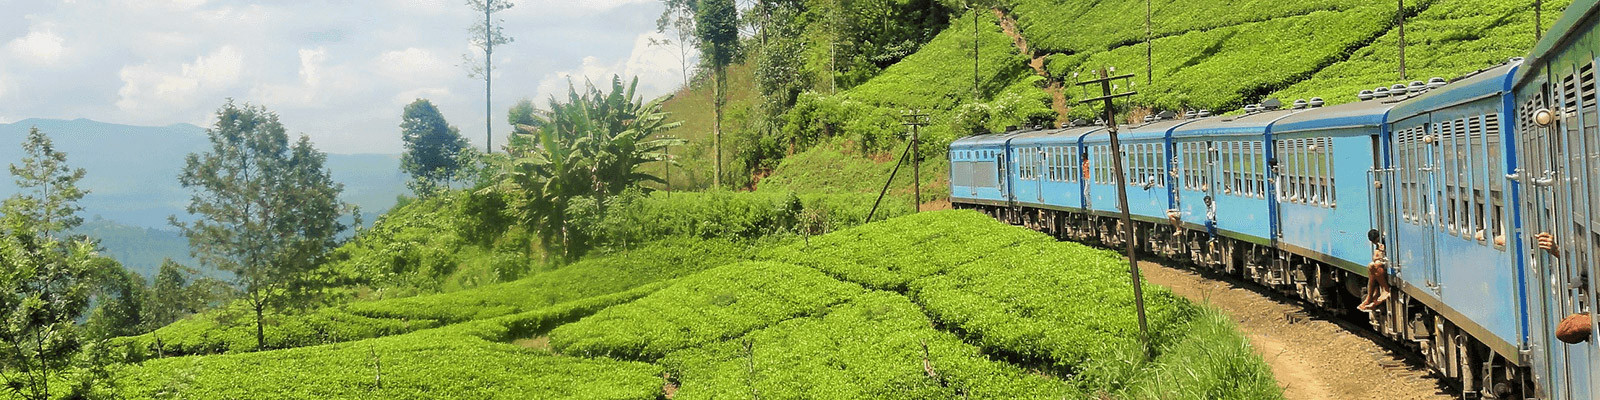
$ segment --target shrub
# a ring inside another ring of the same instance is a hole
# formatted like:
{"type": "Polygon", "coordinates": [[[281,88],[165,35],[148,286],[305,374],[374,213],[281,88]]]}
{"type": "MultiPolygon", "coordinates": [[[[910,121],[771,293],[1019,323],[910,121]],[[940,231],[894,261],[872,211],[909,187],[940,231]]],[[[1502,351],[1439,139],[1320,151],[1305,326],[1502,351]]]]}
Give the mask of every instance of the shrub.
{"type": "Polygon", "coordinates": [[[634,302],[609,308],[578,322],[557,327],[550,334],[552,348],[565,354],[598,357],[653,360],[675,350],[726,340],[789,318],[820,313],[828,307],[851,298],[863,291],[859,286],[837,281],[811,269],[786,264],[766,262],[749,262],[724,266],[680,279],[668,287],[634,302]]]}
{"type": "Polygon", "coordinates": [[[1049,399],[1082,397],[1061,381],[1031,374],[1020,368],[987,359],[979,349],[965,343],[952,334],[931,328],[930,321],[905,296],[876,290],[829,309],[823,315],[787,320],[739,338],[671,353],[661,361],[682,383],[675,399],[741,398],[756,393],[765,398],[851,399],[975,398],[1002,399],[1026,398],[1049,399]],[[925,366],[933,368],[935,376],[930,376],[925,366]]]}

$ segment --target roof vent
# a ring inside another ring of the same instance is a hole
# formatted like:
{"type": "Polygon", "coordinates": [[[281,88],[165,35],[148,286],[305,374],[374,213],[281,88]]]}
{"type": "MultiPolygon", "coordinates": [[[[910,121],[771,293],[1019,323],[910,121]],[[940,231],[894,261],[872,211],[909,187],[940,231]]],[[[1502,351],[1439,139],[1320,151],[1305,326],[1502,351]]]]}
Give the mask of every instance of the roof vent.
{"type": "Polygon", "coordinates": [[[1191,111],[1186,111],[1184,115],[1182,116],[1186,119],[1192,119],[1196,117],[1197,113],[1196,111],[1190,110],[1191,111]]]}
{"type": "Polygon", "coordinates": [[[1035,124],[1033,127],[1034,130],[1043,130],[1044,128],[1044,126],[1035,124]]]}
{"type": "Polygon", "coordinates": [[[1392,96],[1401,96],[1405,94],[1407,90],[1407,85],[1401,83],[1397,83],[1389,87],[1392,96]]]}
{"type": "Polygon", "coordinates": [[[1165,111],[1159,114],[1158,113],[1158,118],[1162,120],[1171,120],[1176,118],[1177,116],[1175,112],[1168,110],[1170,111],[1165,111]]]}
{"type": "Polygon", "coordinates": [[[1309,100],[1309,106],[1315,108],[1322,107],[1325,103],[1323,99],[1319,97],[1314,97],[1309,100]]]}
{"type": "Polygon", "coordinates": [[[1071,121],[1072,126],[1084,126],[1088,124],[1088,122],[1083,119],[1079,118],[1071,121]]]}
{"type": "Polygon", "coordinates": [[[1296,99],[1292,104],[1292,109],[1303,109],[1308,106],[1308,102],[1303,99],[1296,99]]]}
{"type": "Polygon", "coordinates": [[[1358,94],[1358,98],[1362,101],[1366,101],[1375,98],[1374,92],[1371,90],[1361,90],[1358,94]]]}
{"type": "Polygon", "coordinates": [[[1211,112],[1207,109],[1202,109],[1197,112],[1197,117],[1203,118],[1211,116],[1211,112]]]}
{"type": "Polygon", "coordinates": [[[1446,85],[1447,81],[1440,77],[1434,77],[1429,80],[1427,84],[1430,89],[1435,89],[1446,85]]]}
{"type": "Polygon", "coordinates": [[[1098,118],[1094,121],[1094,125],[1105,125],[1105,120],[1100,118],[1098,118]]]}
{"type": "Polygon", "coordinates": [[[1410,83],[1408,88],[1408,92],[1412,94],[1416,94],[1422,92],[1428,88],[1427,84],[1421,81],[1414,81],[1410,83]]]}
{"type": "Polygon", "coordinates": [[[1148,123],[1152,122],[1156,120],[1156,116],[1152,114],[1153,115],[1147,115],[1143,117],[1143,122],[1148,123]]]}
{"type": "Polygon", "coordinates": [[[1268,99],[1261,103],[1259,107],[1265,110],[1276,110],[1282,107],[1282,103],[1277,99],[1268,99]]]}
{"type": "Polygon", "coordinates": [[[1524,59],[1523,57],[1513,57],[1508,61],[1513,63],[1517,62],[1521,62],[1525,60],[1524,59]]]}
{"type": "Polygon", "coordinates": [[[1385,87],[1378,87],[1372,91],[1374,98],[1387,98],[1390,94],[1389,88],[1385,87]]]}
{"type": "Polygon", "coordinates": [[[1009,132],[1013,131],[1017,131],[1019,127],[1015,125],[1010,125],[1006,127],[1006,131],[1009,132]]]}
{"type": "Polygon", "coordinates": [[[1253,113],[1257,111],[1258,110],[1256,105],[1252,104],[1247,104],[1243,108],[1246,113],[1253,113]]]}

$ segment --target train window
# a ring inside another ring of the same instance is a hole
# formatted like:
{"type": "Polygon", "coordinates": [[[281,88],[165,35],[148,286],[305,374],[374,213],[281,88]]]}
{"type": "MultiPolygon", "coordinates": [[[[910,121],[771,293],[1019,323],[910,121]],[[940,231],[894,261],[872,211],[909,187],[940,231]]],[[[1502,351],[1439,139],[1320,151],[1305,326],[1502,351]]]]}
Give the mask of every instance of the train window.
{"type": "Polygon", "coordinates": [[[1266,191],[1266,168],[1265,159],[1266,155],[1263,149],[1263,143],[1260,141],[1252,141],[1249,146],[1251,150],[1252,180],[1253,182],[1251,191],[1255,197],[1265,199],[1266,191]]]}
{"type": "Polygon", "coordinates": [[[1223,194],[1233,194],[1233,189],[1229,184],[1232,178],[1232,150],[1233,142],[1221,142],[1219,148],[1219,156],[1221,163],[1220,167],[1221,173],[1220,180],[1217,184],[1221,187],[1223,194]]]}
{"type": "Polygon", "coordinates": [[[1240,160],[1239,171],[1242,183],[1240,190],[1244,196],[1251,197],[1259,196],[1256,183],[1256,174],[1257,168],[1254,161],[1256,157],[1255,142],[1246,141],[1240,143],[1240,160]]]}
{"type": "MultiPolygon", "coordinates": [[[[1600,179],[1600,138],[1596,137],[1600,132],[1596,132],[1597,125],[1596,98],[1596,86],[1593,62],[1580,67],[1580,93],[1582,129],[1586,152],[1586,171],[1589,177],[1584,181],[1589,197],[1590,228],[1596,232],[1590,235],[1596,246],[1600,246],[1600,211],[1600,194],[1600,190],[1595,187],[1596,179],[1600,179]]],[[[1600,253],[1595,255],[1600,258],[1600,253]]]]}
{"type": "Polygon", "coordinates": [[[1485,132],[1482,125],[1483,121],[1480,116],[1467,119],[1469,147],[1470,151],[1468,153],[1471,168],[1468,173],[1471,184],[1469,195],[1471,200],[1472,226],[1471,238],[1485,244],[1489,238],[1489,234],[1486,230],[1485,176],[1484,136],[1485,132]]]}
{"type": "Polygon", "coordinates": [[[1488,231],[1486,235],[1489,243],[1501,250],[1505,249],[1504,241],[1505,227],[1504,212],[1502,194],[1504,176],[1502,166],[1504,162],[1502,154],[1498,114],[1492,113],[1485,116],[1484,121],[1487,173],[1488,204],[1487,208],[1488,216],[1488,231]]]}

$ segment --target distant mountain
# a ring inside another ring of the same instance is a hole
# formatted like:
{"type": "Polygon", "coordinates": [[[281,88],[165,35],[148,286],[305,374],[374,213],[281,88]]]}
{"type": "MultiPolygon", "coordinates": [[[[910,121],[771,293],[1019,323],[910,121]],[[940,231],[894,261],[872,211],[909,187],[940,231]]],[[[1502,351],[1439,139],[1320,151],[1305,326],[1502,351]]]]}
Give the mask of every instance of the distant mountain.
{"type": "MultiPolygon", "coordinates": [[[[188,124],[179,124],[157,127],[121,125],[87,120],[28,119],[9,124],[0,124],[0,167],[19,162],[23,155],[20,146],[30,128],[37,127],[51,137],[59,151],[67,152],[69,165],[88,171],[81,185],[92,191],[81,202],[86,218],[100,217],[119,224],[138,228],[171,229],[166,218],[174,215],[186,220],[185,208],[190,195],[177,181],[186,155],[208,149],[209,144],[203,128],[188,124]]],[[[345,185],[343,199],[360,206],[367,222],[393,205],[398,195],[406,193],[406,175],[399,171],[399,156],[386,154],[328,154],[327,165],[335,180],[345,185]]],[[[14,181],[0,168],[0,197],[9,196],[17,191],[14,181]]]]}

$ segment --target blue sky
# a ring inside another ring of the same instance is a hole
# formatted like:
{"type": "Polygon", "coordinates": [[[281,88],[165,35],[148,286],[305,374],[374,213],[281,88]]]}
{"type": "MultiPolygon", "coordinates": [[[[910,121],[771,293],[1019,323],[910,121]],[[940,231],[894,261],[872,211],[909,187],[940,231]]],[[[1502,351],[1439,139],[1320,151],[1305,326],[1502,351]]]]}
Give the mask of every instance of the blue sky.
{"type": "MultiPolygon", "coordinates": [[[[480,148],[484,139],[483,82],[467,76],[462,57],[471,51],[467,30],[476,18],[464,0],[267,1],[159,0],[0,0],[0,107],[0,124],[28,118],[83,118],[134,125],[211,124],[211,114],[228,98],[263,105],[279,113],[289,130],[310,135],[321,150],[337,153],[399,153],[398,126],[402,107],[419,96],[431,100],[480,148]]],[[[568,76],[581,85],[586,77],[604,83],[614,73],[640,77],[641,93],[654,97],[677,87],[682,81],[678,48],[648,45],[663,5],[657,0],[609,0],[587,1],[523,0],[501,16],[514,43],[497,49],[493,116],[497,148],[506,132],[505,110],[519,98],[543,99],[553,93],[564,93],[568,76]]]]}

